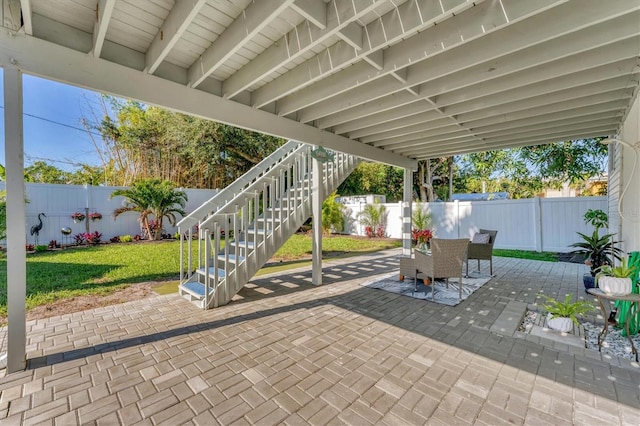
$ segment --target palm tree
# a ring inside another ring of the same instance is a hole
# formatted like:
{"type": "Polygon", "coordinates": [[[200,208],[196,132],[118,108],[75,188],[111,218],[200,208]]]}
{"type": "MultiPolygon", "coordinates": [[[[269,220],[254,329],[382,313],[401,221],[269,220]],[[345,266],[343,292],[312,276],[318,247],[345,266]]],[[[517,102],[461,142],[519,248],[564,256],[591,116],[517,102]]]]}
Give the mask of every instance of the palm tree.
{"type": "Polygon", "coordinates": [[[374,203],[365,205],[362,211],[358,214],[360,223],[367,228],[371,229],[366,233],[370,237],[378,235],[379,236],[384,236],[386,228],[388,212],[385,206],[381,204],[374,203]]]}
{"type": "Polygon", "coordinates": [[[171,224],[175,225],[177,219],[175,214],[185,215],[184,207],[186,206],[187,196],[186,192],[182,190],[176,190],[171,182],[153,178],[148,179],[142,179],[134,182],[129,189],[120,189],[115,191],[111,194],[111,198],[118,196],[122,196],[126,198],[126,203],[124,206],[114,210],[114,217],[116,218],[121,214],[127,212],[135,212],[139,213],[139,220],[141,228],[145,230],[150,239],[160,240],[161,235],[163,218],[167,217],[171,224]],[[154,215],[157,224],[151,229],[149,222],[149,215],[154,215]]]}

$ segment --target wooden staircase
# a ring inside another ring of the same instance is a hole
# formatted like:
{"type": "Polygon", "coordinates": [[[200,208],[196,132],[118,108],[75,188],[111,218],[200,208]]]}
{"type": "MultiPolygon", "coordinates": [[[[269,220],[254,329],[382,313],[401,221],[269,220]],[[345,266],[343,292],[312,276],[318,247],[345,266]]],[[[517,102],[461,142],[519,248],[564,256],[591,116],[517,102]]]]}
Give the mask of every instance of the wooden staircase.
{"type": "MultiPolygon", "coordinates": [[[[275,152],[179,222],[178,227],[181,236],[180,245],[180,277],[179,293],[202,309],[207,309],[228,303],[231,299],[297,230],[311,216],[312,172],[311,146],[293,141],[289,141],[275,152]]],[[[320,164],[323,168],[323,194],[328,195],[354,170],[360,160],[352,155],[336,153],[334,160],[320,164]]]]}

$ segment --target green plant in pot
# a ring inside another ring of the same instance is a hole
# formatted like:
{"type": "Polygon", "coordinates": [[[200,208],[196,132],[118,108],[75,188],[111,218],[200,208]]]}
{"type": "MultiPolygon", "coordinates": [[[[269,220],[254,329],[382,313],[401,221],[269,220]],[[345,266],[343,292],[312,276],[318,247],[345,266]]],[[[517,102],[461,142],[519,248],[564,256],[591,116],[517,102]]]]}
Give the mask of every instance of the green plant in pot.
{"type": "Polygon", "coordinates": [[[547,323],[549,328],[562,332],[566,332],[571,331],[573,325],[578,326],[578,322],[577,317],[585,314],[596,309],[589,301],[581,301],[571,302],[572,295],[568,294],[563,302],[544,295],[539,295],[548,301],[541,307],[548,312],[547,323]]]}
{"type": "Polygon", "coordinates": [[[623,258],[619,266],[604,265],[600,267],[596,276],[598,287],[604,292],[611,295],[621,296],[632,293],[632,277],[637,277],[638,273],[638,269],[635,267],[629,267],[628,264],[627,258],[623,258]]]}
{"type": "Polygon", "coordinates": [[[620,241],[613,241],[614,234],[599,235],[600,228],[607,226],[608,220],[607,214],[601,210],[595,210],[589,209],[584,216],[585,223],[592,225],[594,228],[593,234],[589,235],[578,232],[578,234],[582,239],[582,241],[572,244],[571,247],[577,248],[571,252],[575,257],[580,256],[585,260],[585,264],[590,267],[590,274],[585,275],[583,281],[586,290],[595,287],[595,276],[602,266],[609,265],[613,265],[614,258],[620,260],[623,251],[615,245],[620,241]]]}

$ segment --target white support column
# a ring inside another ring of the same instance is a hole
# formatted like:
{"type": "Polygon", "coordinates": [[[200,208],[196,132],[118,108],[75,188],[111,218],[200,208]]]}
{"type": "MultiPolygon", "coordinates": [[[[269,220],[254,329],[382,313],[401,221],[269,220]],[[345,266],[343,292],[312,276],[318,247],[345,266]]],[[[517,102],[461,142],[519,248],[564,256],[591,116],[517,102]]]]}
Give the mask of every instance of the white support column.
{"type": "Polygon", "coordinates": [[[8,225],[6,230],[7,254],[8,340],[7,369],[8,373],[24,370],[26,366],[26,309],[25,305],[26,293],[26,234],[25,197],[23,147],[23,101],[22,74],[20,70],[12,68],[4,68],[4,107],[6,180],[6,220],[8,225]]]}
{"type": "Polygon", "coordinates": [[[413,171],[405,167],[404,172],[403,205],[402,220],[403,220],[402,224],[403,256],[411,256],[411,245],[412,241],[411,237],[412,219],[412,207],[413,171]]]}
{"type": "Polygon", "coordinates": [[[323,164],[317,160],[313,158],[312,171],[312,218],[313,226],[312,255],[312,284],[317,285],[322,285],[322,203],[324,198],[323,189],[323,164]]]}

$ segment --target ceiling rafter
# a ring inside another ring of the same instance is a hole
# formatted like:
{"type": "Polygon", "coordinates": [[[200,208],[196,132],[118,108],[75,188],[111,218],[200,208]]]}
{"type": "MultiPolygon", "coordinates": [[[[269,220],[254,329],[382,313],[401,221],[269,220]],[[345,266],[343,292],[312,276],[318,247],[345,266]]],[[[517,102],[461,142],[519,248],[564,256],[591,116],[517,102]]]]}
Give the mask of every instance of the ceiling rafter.
{"type": "Polygon", "coordinates": [[[200,85],[227,60],[250,40],[293,3],[293,0],[270,0],[255,2],[249,5],[229,26],[202,54],[188,69],[188,79],[190,86],[194,88],[200,85]]]}
{"type": "MultiPolygon", "coordinates": [[[[375,21],[367,25],[364,32],[369,36],[365,38],[364,48],[358,52],[353,50],[347,54],[339,55],[337,51],[332,57],[338,58],[330,63],[319,62],[319,58],[312,58],[301,64],[253,92],[252,97],[253,106],[261,107],[292,93],[325,77],[335,71],[353,64],[352,68],[357,67],[359,74],[371,74],[371,67],[358,61],[363,58],[385,47],[406,37],[410,37],[420,31],[433,26],[435,22],[443,19],[443,15],[461,12],[468,8],[473,7],[473,3],[469,1],[457,3],[447,10],[443,10],[438,2],[418,3],[410,1],[402,4],[396,10],[400,13],[403,25],[399,25],[395,9],[389,12],[375,21]]],[[[331,49],[337,50],[341,47],[336,43],[331,49]]],[[[283,108],[283,113],[287,112],[289,108],[283,108]]]]}
{"type": "Polygon", "coordinates": [[[33,35],[33,22],[32,1],[30,0],[20,0],[21,15],[23,23],[22,27],[27,35],[33,35]]]}
{"type": "MultiPolygon", "coordinates": [[[[284,66],[288,63],[304,55],[337,34],[341,29],[369,13],[387,0],[370,0],[353,3],[349,0],[332,0],[326,8],[326,27],[322,29],[310,21],[306,20],[291,30],[277,42],[270,46],[251,61],[223,82],[223,92],[226,97],[233,98],[272,72],[284,66]]],[[[300,3],[295,2],[292,6],[297,11],[300,7],[300,3]]],[[[309,0],[317,5],[325,4],[316,0],[309,0]]]]}
{"type": "Polygon", "coordinates": [[[145,55],[145,71],[150,74],[154,73],[191,24],[202,8],[206,4],[206,0],[182,0],[177,2],[155,36],[150,46],[145,55]]]}
{"type": "Polygon", "coordinates": [[[321,30],[326,29],[327,23],[327,7],[325,3],[314,0],[295,0],[291,7],[294,10],[314,25],[321,30]]]}
{"type": "MultiPolygon", "coordinates": [[[[374,73],[361,62],[325,78],[320,82],[309,85],[307,81],[302,85],[295,87],[297,92],[288,96],[293,91],[284,89],[285,84],[291,86],[298,83],[293,70],[278,78],[284,80],[281,89],[270,101],[278,99],[278,109],[281,114],[288,114],[310,106],[397,71],[412,64],[415,68],[426,59],[445,52],[450,52],[455,47],[464,48],[477,38],[481,40],[492,39],[486,55],[472,48],[468,58],[457,57],[458,61],[472,60],[467,66],[481,62],[494,55],[502,55],[526,46],[520,46],[516,43],[510,43],[502,50],[503,43],[494,44],[500,29],[511,27],[524,17],[529,15],[532,11],[556,2],[551,0],[535,3],[527,2],[528,8],[522,8],[521,3],[514,3],[510,21],[505,18],[503,9],[497,2],[484,2],[439,24],[428,28],[418,34],[392,46],[384,51],[384,70],[374,73]]],[[[410,72],[405,86],[409,88],[424,81],[410,72]]],[[[453,69],[461,69],[456,63],[449,63],[445,61],[437,69],[445,68],[449,73],[453,69]]],[[[257,98],[268,89],[275,81],[255,91],[257,98]]],[[[522,41],[523,36],[515,37],[522,41]]],[[[544,38],[544,34],[537,37],[544,38]]]]}
{"type": "Polygon", "coordinates": [[[96,57],[100,57],[109,25],[115,6],[116,0],[98,0],[96,7],[96,21],[95,19],[93,34],[92,55],[96,57]]]}
{"type": "MultiPolygon", "coordinates": [[[[479,98],[492,93],[500,93],[517,88],[523,85],[574,73],[587,69],[629,58],[636,58],[640,48],[637,38],[630,37],[616,44],[608,44],[589,50],[580,50],[572,52],[569,43],[555,55],[547,56],[548,62],[541,64],[537,61],[538,56],[529,51],[515,53],[496,60],[440,77],[420,86],[421,93],[433,98],[437,104],[444,106],[470,99],[479,98]],[[502,63],[517,71],[507,74],[502,71],[502,63]]],[[[381,115],[374,107],[385,101],[387,107],[384,116],[387,121],[403,117],[405,106],[410,103],[414,106],[408,109],[413,113],[417,113],[422,104],[425,111],[433,108],[425,103],[417,103],[415,98],[394,93],[376,101],[374,105],[365,104],[353,106],[356,101],[348,93],[343,96],[350,99],[351,108],[341,111],[344,100],[342,96],[333,99],[334,109],[339,111],[316,121],[319,128],[325,128],[336,125],[333,131],[340,134],[361,128],[379,122],[377,115],[381,115]]],[[[601,43],[602,36],[593,32],[584,31],[577,34],[589,47],[601,43]]],[[[539,50],[547,52],[554,47],[549,44],[560,44],[558,39],[539,46],[539,50]]],[[[326,106],[324,102],[315,106],[319,108],[326,106]]]]}

